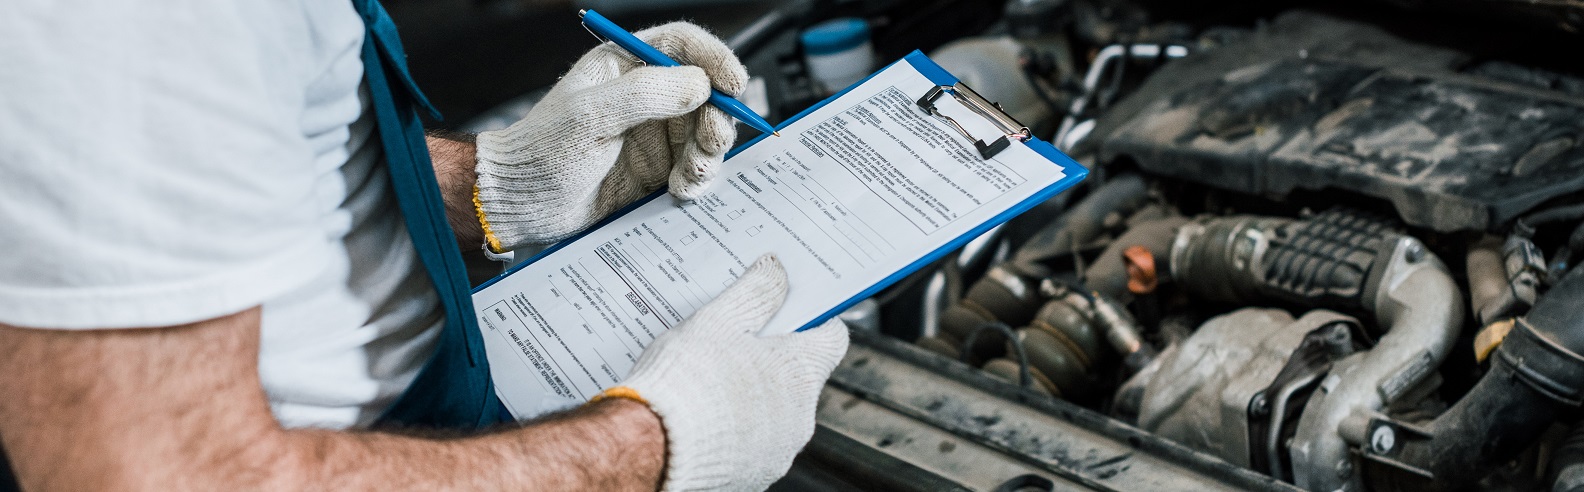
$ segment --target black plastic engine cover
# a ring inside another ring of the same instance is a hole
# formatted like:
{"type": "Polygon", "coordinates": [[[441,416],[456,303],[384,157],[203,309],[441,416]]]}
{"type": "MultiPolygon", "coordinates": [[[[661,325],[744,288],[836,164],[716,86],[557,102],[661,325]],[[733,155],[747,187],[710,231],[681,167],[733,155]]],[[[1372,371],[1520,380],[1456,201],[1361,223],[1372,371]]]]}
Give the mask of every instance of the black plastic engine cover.
{"type": "Polygon", "coordinates": [[[1584,188],[1584,99],[1571,93],[1494,77],[1480,70],[1463,70],[1470,57],[1455,51],[1403,41],[1371,26],[1304,12],[1285,14],[1246,39],[1184,58],[1162,67],[1135,92],[1103,115],[1090,139],[1103,162],[1130,158],[1146,171],[1246,193],[1279,197],[1296,190],[1345,190],[1390,201],[1406,223],[1443,232],[1493,229],[1543,201],[1584,188]]]}

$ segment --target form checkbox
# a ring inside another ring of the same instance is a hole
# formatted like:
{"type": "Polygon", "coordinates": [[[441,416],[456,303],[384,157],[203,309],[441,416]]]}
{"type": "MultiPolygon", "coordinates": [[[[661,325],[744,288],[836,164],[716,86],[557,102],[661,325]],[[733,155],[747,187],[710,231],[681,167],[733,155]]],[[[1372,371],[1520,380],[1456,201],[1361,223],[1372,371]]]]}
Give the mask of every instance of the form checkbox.
{"type": "Polygon", "coordinates": [[[694,241],[695,237],[694,235],[687,235],[680,238],[680,243],[685,246],[690,244],[694,241]]]}
{"type": "Polygon", "coordinates": [[[754,226],[747,229],[746,232],[750,237],[756,236],[762,231],[762,226],[754,226]]]}
{"type": "Polygon", "coordinates": [[[728,213],[728,218],[734,220],[739,218],[743,215],[742,211],[738,210],[734,210],[728,213]]]}

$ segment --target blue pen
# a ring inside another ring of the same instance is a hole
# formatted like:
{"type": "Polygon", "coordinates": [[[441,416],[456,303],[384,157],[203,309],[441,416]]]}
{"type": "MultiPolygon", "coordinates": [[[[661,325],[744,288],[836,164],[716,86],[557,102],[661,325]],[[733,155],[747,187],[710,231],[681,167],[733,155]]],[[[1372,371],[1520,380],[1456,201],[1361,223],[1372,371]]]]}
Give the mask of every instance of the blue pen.
{"type": "MultiPolygon", "coordinates": [[[[629,52],[648,64],[656,66],[672,67],[681,65],[674,60],[636,37],[593,10],[580,10],[581,22],[597,36],[610,41],[629,52]]],[[[708,102],[735,118],[764,133],[779,136],[773,126],[740,101],[712,88],[708,102]]]]}

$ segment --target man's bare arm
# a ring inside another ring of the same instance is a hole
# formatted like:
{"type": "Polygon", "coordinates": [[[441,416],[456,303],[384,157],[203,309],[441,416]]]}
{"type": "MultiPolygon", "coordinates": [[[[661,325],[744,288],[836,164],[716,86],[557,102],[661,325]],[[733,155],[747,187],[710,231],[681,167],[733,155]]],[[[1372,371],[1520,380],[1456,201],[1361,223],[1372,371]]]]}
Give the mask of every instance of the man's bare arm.
{"type": "Polygon", "coordinates": [[[0,437],[24,490],[154,490],[317,489],[346,490],[396,487],[418,489],[656,489],[664,466],[665,439],[659,419],[644,405],[626,400],[607,401],[531,425],[470,437],[432,439],[384,433],[282,429],[272,416],[257,376],[259,308],[187,326],[156,329],[81,331],[32,330],[0,325],[0,430],[0,437]]]}
{"type": "Polygon", "coordinates": [[[447,218],[463,252],[478,250],[483,244],[484,236],[473,201],[473,190],[477,180],[475,168],[476,160],[476,147],[473,135],[435,130],[429,130],[425,138],[445,205],[447,218]]]}

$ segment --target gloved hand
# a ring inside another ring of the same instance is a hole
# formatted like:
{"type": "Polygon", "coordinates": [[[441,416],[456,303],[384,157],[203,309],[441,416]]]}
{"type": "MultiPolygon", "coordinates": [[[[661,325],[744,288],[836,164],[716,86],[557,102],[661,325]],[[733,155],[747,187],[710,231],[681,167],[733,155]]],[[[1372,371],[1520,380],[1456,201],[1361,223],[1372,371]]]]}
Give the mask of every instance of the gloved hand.
{"type": "Polygon", "coordinates": [[[504,130],[482,132],[477,139],[477,191],[475,202],[490,248],[499,253],[527,244],[546,244],[570,237],[619,208],[655,190],[669,178],[670,193],[681,199],[695,199],[714,177],[726,151],[736,139],[736,123],[716,107],[705,104],[712,86],[734,97],[745,89],[748,77],[745,69],[726,45],[700,27],[686,23],[672,23],[636,32],[636,36],[686,66],[674,67],[643,66],[633,55],[608,42],[584,55],[527,116],[504,130]]]}
{"type": "Polygon", "coordinates": [[[848,331],[838,318],[805,332],[763,337],[756,335],[782,306],[787,290],[785,272],[774,256],[766,255],[758,259],[733,285],[682,323],[663,334],[645,349],[623,385],[606,390],[600,397],[625,397],[644,402],[661,418],[666,433],[668,453],[664,490],[728,489],[733,490],[763,490],[786,473],[795,455],[813,435],[816,403],[823,384],[848,348],[848,331]]]}

